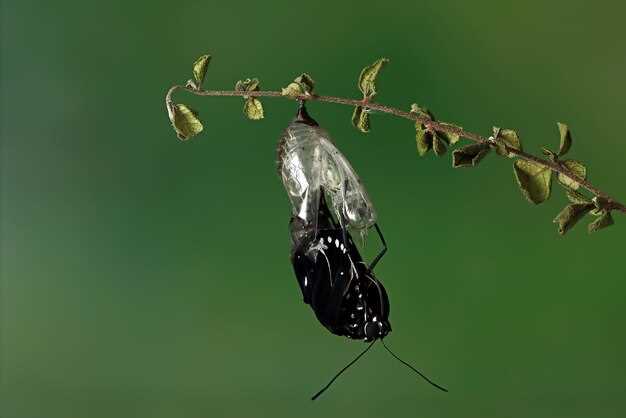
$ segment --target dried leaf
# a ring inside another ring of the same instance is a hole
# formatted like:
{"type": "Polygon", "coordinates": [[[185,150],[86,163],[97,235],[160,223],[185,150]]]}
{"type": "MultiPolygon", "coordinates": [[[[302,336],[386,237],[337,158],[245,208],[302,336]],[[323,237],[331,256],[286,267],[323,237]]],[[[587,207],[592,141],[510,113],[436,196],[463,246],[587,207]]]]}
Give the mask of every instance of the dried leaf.
{"type": "MultiPolygon", "coordinates": [[[[563,165],[571,171],[575,175],[582,179],[586,179],[586,167],[581,163],[577,161],[573,160],[567,160],[562,162],[563,165]]],[[[558,173],[557,179],[564,187],[576,190],[580,185],[579,183],[560,173],[558,173]]]]}
{"type": "Polygon", "coordinates": [[[603,211],[601,215],[595,220],[588,225],[588,233],[592,233],[610,226],[614,224],[614,221],[610,211],[603,211]]]}
{"type": "Polygon", "coordinates": [[[433,144],[432,134],[420,124],[416,122],[416,135],[417,151],[420,156],[424,156],[431,148],[433,144]]]}
{"type": "Polygon", "coordinates": [[[361,71],[358,82],[358,86],[360,90],[363,94],[365,98],[370,98],[374,97],[377,93],[375,83],[378,74],[384,65],[390,61],[386,58],[380,58],[371,65],[366,67],[361,71]]]}
{"type": "MultiPolygon", "coordinates": [[[[440,131],[439,133],[446,138],[448,143],[452,145],[456,143],[460,140],[460,135],[456,133],[446,132],[442,132],[440,131]]],[[[451,128],[456,129],[462,130],[462,128],[458,126],[452,124],[446,123],[439,123],[443,126],[451,128]]]]}
{"type": "Polygon", "coordinates": [[[258,79],[256,78],[246,78],[248,79],[236,81],[235,89],[236,91],[245,92],[258,91],[259,89],[260,83],[258,79]]]}
{"type": "Polygon", "coordinates": [[[208,65],[211,59],[211,56],[207,54],[199,57],[193,64],[193,75],[197,86],[200,87],[204,80],[207,71],[208,65]]]}
{"type": "Polygon", "coordinates": [[[569,202],[580,204],[587,204],[592,203],[586,197],[579,192],[576,191],[572,189],[567,189],[566,192],[567,198],[571,201],[569,202]]]}
{"type": "Polygon", "coordinates": [[[441,136],[440,136],[438,132],[434,132],[432,135],[433,150],[436,155],[439,156],[444,156],[447,151],[447,141],[441,136]]]}
{"type": "Polygon", "coordinates": [[[607,198],[600,196],[595,196],[592,198],[592,202],[599,211],[601,211],[606,210],[609,203],[609,201],[607,198]]]}
{"type": "Polygon", "coordinates": [[[203,126],[197,116],[197,113],[185,105],[183,104],[168,104],[168,112],[170,120],[176,132],[179,139],[186,140],[198,134],[203,130],[203,126]]]}
{"type": "Polygon", "coordinates": [[[427,118],[431,120],[435,120],[433,115],[427,108],[421,107],[413,102],[410,109],[410,112],[427,118]]]}
{"type": "Polygon", "coordinates": [[[570,149],[572,144],[572,140],[570,131],[567,125],[559,122],[557,122],[558,127],[560,134],[560,144],[559,151],[558,155],[561,156],[565,155],[570,149]]]}
{"type": "Polygon", "coordinates": [[[301,85],[295,82],[291,82],[287,87],[281,89],[281,95],[294,98],[305,95],[305,92],[301,85]]]}
{"type": "Polygon", "coordinates": [[[291,83],[286,87],[281,89],[281,95],[290,97],[295,98],[300,96],[311,95],[314,88],[314,81],[308,74],[304,73],[299,76],[291,83]]]}
{"type": "Polygon", "coordinates": [[[494,128],[494,132],[498,129],[497,136],[493,136],[496,138],[496,151],[499,155],[503,156],[514,157],[515,155],[508,152],[506,146],[513,149],[522,150],[521,142],[517,134],[514,130],[508,129],[503,129],[494,128]]]}
{"type": "Polygon", "coordinates": [[[254,120],[258,120],[263,119],[264,115],[263,107],[260,100],[255,97],[248,97],[244,102],[243,112],[249,119],[254,120]]]}
{"type": "Polygon", "coordinates": [[[369,111],[360,106],[356,106],[353,112],[352,121],[353,126],[363,133],[368,133],[370,129],[369,111]]]}
{"type": "Polygon", "coordinates": [[[294,80],[295,83],[299,84],[301,88],[304,92],[306,94],[312,94],[312,93],[314,89],[314,81],[308,74],[304,73],[303,73],[294,80]]]}
{"type": "Polygon", "coordinates": [[[557,216],[553,221],[553,222],[558,224],[559,234],[563,235],[577,223],[581,219],[593,208],[592,204],[586,203],[588,204],[571,204],[565,207],[557,216]]]}
{"type": "Polygon", "coordinates": [[[556,162],[558,159],[558,154],[551,150],[544,147],[542,147],[542,151],[545,156],[546,156],[551,160],[549,161],[556,162]]]}
{"type": "Polygon", "coordinates": [[[479,143],[473,144],[457,149],[453,150],[453,162],[452,164],[454,168],[465,167],[472,167],[478,165],[481,160],[490,152],[490,148],[488,144],[479,143]]]}
{"type": "Polygon", "coordinates": [[[551,169],[526,160],[517,160],[514,164],[514,171],[517,182],[524,196],[532,203],[539,204],[545,201],[550,197],[551,189],[551,169]]]}

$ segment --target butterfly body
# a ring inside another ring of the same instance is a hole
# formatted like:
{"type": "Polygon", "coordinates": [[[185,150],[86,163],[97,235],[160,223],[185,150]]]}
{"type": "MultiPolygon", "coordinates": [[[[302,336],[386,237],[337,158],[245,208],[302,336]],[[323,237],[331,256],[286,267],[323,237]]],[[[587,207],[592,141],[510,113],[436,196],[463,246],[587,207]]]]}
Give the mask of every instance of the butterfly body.
{"type": "Polygon", "coordinates": [[[291,261],[302,293],[304,302],[310,305],[320,323],[334,334],[354,339],[369,341],[386,336],[391,329],[389,321],[389,302],[385,288],[362,258],[350,234],[333,220],[323,196],[321,197],[316,227],[296,217],[292,217],[290,224],[292,243],[291,261]]]}

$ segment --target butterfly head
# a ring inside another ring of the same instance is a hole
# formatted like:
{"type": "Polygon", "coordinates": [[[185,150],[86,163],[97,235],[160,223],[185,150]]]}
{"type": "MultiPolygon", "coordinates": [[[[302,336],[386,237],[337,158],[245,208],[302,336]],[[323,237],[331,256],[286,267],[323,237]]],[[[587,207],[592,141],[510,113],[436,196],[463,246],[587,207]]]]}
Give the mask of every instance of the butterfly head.
{"type": "Polygon", "coordinates": [[[382,320],[376,317],[374,317],[365,323],[364,327],[365,341],[373,341],[377,339],[382,339],[387,336],[391,329],[390,324],[388,320],[382,320]]]}

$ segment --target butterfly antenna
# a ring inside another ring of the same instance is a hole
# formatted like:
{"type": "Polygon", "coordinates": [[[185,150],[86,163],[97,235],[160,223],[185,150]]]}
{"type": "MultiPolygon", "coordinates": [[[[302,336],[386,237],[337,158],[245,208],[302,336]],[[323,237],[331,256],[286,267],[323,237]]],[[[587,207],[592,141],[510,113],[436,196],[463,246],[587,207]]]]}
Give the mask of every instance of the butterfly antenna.
{"type": "Polygon", "coordinates": [[[349,363],[336,374],[326,385],[313,396],[312,396],[311,400],[315,400],[330,387],[335,380],[343,373],[360,359],[374,344],[377,340],[374,340],[357,356],[349,363]]]}
{"type": "Polygon", "coordinates": [[[437,384],[431,380],[426,376],[414,367],[400,358],[390,350],[383,340],[381,338],[381,341],[384,347],[393,357],[406,366],[412,370],[433,386],[445,392],[449,392],[447,391],[449,390],[437,384]]]}

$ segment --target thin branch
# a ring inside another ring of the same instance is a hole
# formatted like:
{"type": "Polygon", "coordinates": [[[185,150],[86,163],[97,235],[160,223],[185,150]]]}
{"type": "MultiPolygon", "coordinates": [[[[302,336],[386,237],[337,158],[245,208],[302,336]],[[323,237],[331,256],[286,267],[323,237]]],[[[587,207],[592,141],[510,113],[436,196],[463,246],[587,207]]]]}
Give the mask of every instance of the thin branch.
{"type": "MultiPolygon", "coordinates": [[[[166,108],[170,107],[172,103],[171,96],[175,90],[182,89],[199,96],[242,97],[280,97],[295,100],[316,101],[341,104],[352,106],[364,106],[371,110],[389,114],[412,121],[418,122],[435,131],[457,135],[473,142],[495,145],[492,139],[440,122],[434,121],[425,116],[376,103],[360,99],[351,99],[333,96],[307,95],[294,97],[284,96],[278,91],[252,91],[248,92],[225,90],[209,90],[195,89],[181,85],[173,85],[166,94],[166,108]]],[[[574,181],[596,196],[604,198],[607,202],[607,209],[626,213],[626,206],[593,185],[587,180],[579,177],[562,164],[538,157],[520,150],[505,145],[507,152],[519,159],[529,161],[548,168],[574,181]]]]}

